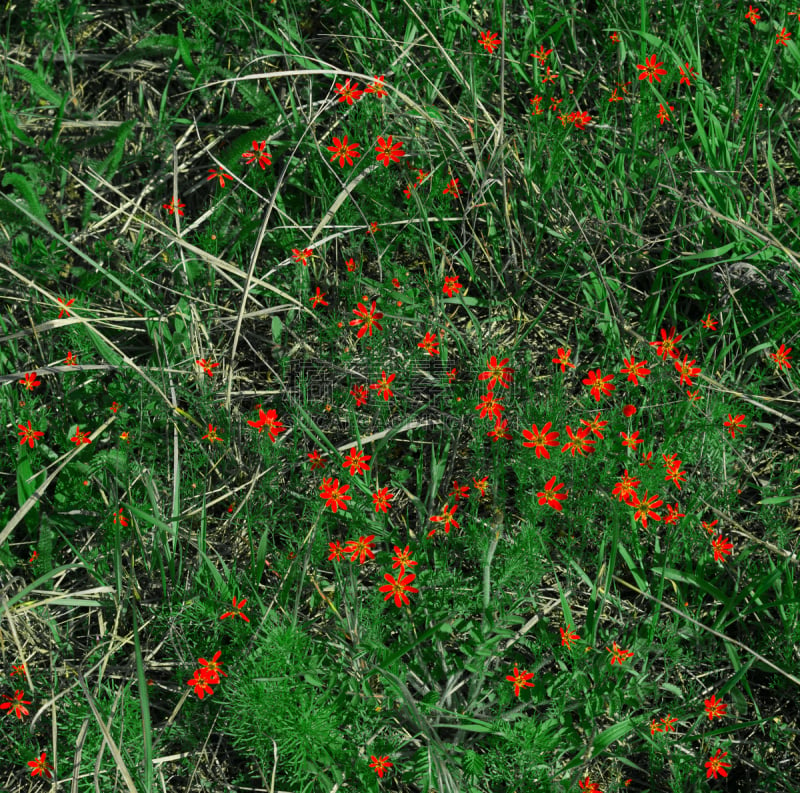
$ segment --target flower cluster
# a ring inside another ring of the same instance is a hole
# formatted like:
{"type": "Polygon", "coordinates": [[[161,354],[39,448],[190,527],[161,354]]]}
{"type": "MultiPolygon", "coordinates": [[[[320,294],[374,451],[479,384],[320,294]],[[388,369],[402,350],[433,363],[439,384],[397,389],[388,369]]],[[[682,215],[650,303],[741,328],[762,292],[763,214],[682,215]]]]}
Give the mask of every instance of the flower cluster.
{"type": "MultiPolygon", "coordinates": [[[[389,573],[384,574],[384,578],[388,583],[378,588],[380,592],[386,592],[384,600],[394,597],[395,605],[399,608],[403,605],[410,606],[406,592],[416,593],[420,591],[411,585],[417,575],[411,573],[405,574],[408,567],[416,566],[418,563],[411,558],[411,550],[407,544],[404,550],[395,545],[392,568],[400,568],[396,578],[389,573]]],[[[363,565],[367,558],[374,560],[375,556],[372,545],[376,535],[360,536],[358,540],[349,540],[343,547],[338,541],[330,542],[330,554],[327,559],[342,562],[345,556],[350,555],[350,561],[359,560],[359,564],[363,565]]]]}
{"type": "Polygon", "coordinates": [[[206,694],[211,695],[214,693],[210,685],[218,685],[220,682],[220,675],[227,677],[226,673],[222,671],[219,659],[221,655],[221,651],[217,651],[210,661],[202,658],[197,659],[200,667],[196,669],[192,678],[186,684],[192,686],[199,699],[203,699],[206,694]]]}

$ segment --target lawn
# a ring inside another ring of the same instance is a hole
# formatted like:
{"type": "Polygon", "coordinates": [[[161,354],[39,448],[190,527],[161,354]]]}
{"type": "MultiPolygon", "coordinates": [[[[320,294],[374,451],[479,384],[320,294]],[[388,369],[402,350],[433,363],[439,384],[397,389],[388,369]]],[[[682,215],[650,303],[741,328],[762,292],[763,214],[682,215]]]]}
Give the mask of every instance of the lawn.
{"type": "Polygon", "coordinates": [[[120,4],[32,0],[5,5],[0,116],[0,404],[6,441],[0,447],[0,790],[129,793],[224,791],[455,793],[780,792],[800,791],[800,585],[798,578],[800,399],[793,350],[800,348],[800,6],[530,1],[176,0],[120,4]]]}

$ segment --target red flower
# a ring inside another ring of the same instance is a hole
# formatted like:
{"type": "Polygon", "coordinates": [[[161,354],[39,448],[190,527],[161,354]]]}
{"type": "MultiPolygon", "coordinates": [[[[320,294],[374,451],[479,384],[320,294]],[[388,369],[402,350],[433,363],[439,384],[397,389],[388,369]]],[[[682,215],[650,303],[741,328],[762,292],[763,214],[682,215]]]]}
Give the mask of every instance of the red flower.
{"type": "Polygon", "coordinates": [[[579,130],[583,130],[587,124],[591,122],[591,117],[588,112],[584,111],[580,112],[574,111],[567,116],[567,121],[574,124],[575,128],[579,130]]]}
{"type": "Polygon", "coordinates": [[[74,366],[77,365],[76,356],[71,352],[73,351],[68,351],[68,355],[64,362],[66,365],[70,365],[74,366]]]}
{"type": "Polygon", "coordinates": [[[387,573],[383,575],[388,584],[379,587],[379,591],[387,593],[384,600],[388,600],[393,595],[395,603],[398,608],[404,604],[408,606],[410,604],[405,592],[418,593],[419,590],[409,585],[416,578],[415,574],[410,573],[403,577],[401,573],[396,580],[391,574],[387,573]]]}
{"type": "Polygon", "coordinates": [[[50,771],[54,768],[46,762],[46,752],[43,752],[40,757],[28,762],[27,765],[32,768],[31,777],[34,777],[38,775],[42,775],[48,778],[52,778],[50,771]]]}
{"type": "Polygon", "coordinates": [[[522,435],[528,440],[523,442],[523,446],[536,449],[536,454],[537,458],[544,457],[549,459],[550,455],[547,446],[558,446],[557,439],[559,436],[559,432],[549,432],[552,426],[552,422],[547,422],[540,432],[536,424],[532,424],[532,431],[523,430],[522,435]]]}
{"type": "Polygon", "coordinates": [[[643,528],[647,529],[647,523],[648,517],[657,521],[661,521],[661,516],[655,512],[655,508],[661,506],[663,502],[657,493],[648,498],[648,492],[646,489],[644,499],[640,501],[637,493],[632,493],[630,505],[635,508],[634,517],[634,521],[641,519],[643,528]]]}
{"type": "Polygon", "coordinates": [[[370,767],[374,768],[381,778],[386,770],[393,765],[389,760],[387,755],[381,758],[380,759],[371,754],[371,760],[370,767]]]}
{"type": "Polygon", "coordinates": [[[777,34],[776,39],[776,43],[784,46],[788,46],[788,42],[791,36],[791,33],[786,31],[785,27],[777,34]]]}
{"type": "Polygon", "coordinates": [[[639,430],[629,435],[623,432],[619,432],[623,439],[622,445],[632,449],[635,449],[637,445],[643,443],[643,439],[638,438],[639,430]]]}
{"type": "Polygon", "coordinates": [[[343,559],[344,549],[338,541],[329,543],[329,548],[331,552],[327,560],[331,560],[342,561],[343,559]]]}
{"type": "Polygon", "coordinates": [[[474,487],[478,490],[481,496],[486,496],[486,492],[488,485],[488,477],[485,477],[479,481],[473,478],[474,487]]]}
{"type": "Polygon", "coordinates": [[[350,321],[349,324],[353,326],[364,323],[357,333],[357,337],[362,338],[367,332],[371,337],[373,326],[379,330],[384,328],[376,321],[384,316],[382,312],[376,312],[376,301],[373,300],[369,311],[365,305],[359,302],[357,308],[352,311],[358,318],[350,321]]]}
{"type": "Polygon", "coordinates": [[[677,519],[681,517],[685,517],[685,513],[679,513],[679,506],[677,503],[674,505],[667,505],[668,515],[664,519],[665,524],[677,524],[677,519]]]}
{"type": "Polygon", "coordinates": [[[212,684],[220,684],[219,675],[226,676],[228,675],[221,670],[221,665],[218,660],[221,655],[221,651],[217,651],[210,662],[203,658],[199,658],[198,662],[202,668],[198,671],[204,680],[212,684]]]}
{"type": "MultiPolygon", "coordinates": [[[[554,83],[556,79],[559,75],[559,73],[554,73],[548,65],[546,68],[546,73],[542,77],[542,82],[545,83],[549,82],[554,83]]],[[[588,122],[588,116],[587,119],[588,122]]]]}
{"type": "Polygon", "coordinates": [[[748,426],[742,422],[745,418],[744,414],[739,414],[734,419],[729,412],[728,416],[728,420],[724,421],[723,425],[728,428],[732,438],[735,438],[735,433],[737,429],[742,429],[748,426]]]}
{"type": "Polygon", "coordinates": [[[212,370],[220,365],[219,363],[209,363],[204,359],[200,359],[195,361],[210,378],[214,375],[212,370]]]}
{"type": "Polygon", "coordinates": [[[623,661],[630,657],[632,657],[634,653],[630,651],[619,648],[616,642],[612,642],[613,649],[606,647],[607,651],[612,652],[612,657],[609,664],[613,665],[615,662],[621,665],[623,661]]]}
{"type": "Polygon", "coordinates": [[[452,297],[454,293],[458,293],[463,288],[459,281],[459,276],[445,276],[445,282],[442,292],[449,297],[452,297]]]}
{"type": "Polygon", "coordinates": [[[717,330],[718,321],[713,319],[709,313],[706,319],[702,320],[701,324],[704,328],[712,330],[717,330]]]}
{"type": "MultiPolygon", "coordinates": [[[[58,302],[62,304],[62,308],[58,316],[59,320],[65,313],[68,318],[70,314],[67,308],[75,302],[75,298],[69,299],[65,305],[63,299],[59,297],[58,302]]],[[[182,211],[180,214],[183,215],[182,211]]],[[[181,204],[180,206],[185,206],[181,204]]]]}
{"type": "Polygon", "coordinates": [[[259,405],[259,419],[256,421],[248,420],[247,423],[254,428],[258,429],[260,434],[266,425],[270,440],[274,443],[277,438],[278,433],[285,431],[285,426],[277,418],[277,414],[275,410],[271,409],[265,413],[259,405]]]}
{"type": "Polygon", "coordinates": [[[701,369],[697,367],[692,367],[696,360],[689,361],[687,364],[688,355],[685,355],[682,364],[675,360],[675,368],[680,374],[680,384],[683,385],[685,383],[690,386],[694,385],[690,378],[695,377],[701,372],[701,369]]]}
{"type": "Polygon", "coordinates": [[[89,444],[93,441],[89,438],[90,433],[89,431],[85,432],[81,432],[78,425],[76,428],[76,434],[70,440],[78,446],[82,444],[89,444]]]}
{"type": "Polygon", "coordinates": [[[614,43],[619,43],[620,41],[619,35],[617,32],[613,32],[610,36],[610,40],[614,43]]]}
{"type": "MultiPolygon", "coordinates": [[[[32,391],[34,387],[41,385],[41,381],[37,379],[37,373],[35,372],[25,374],[25,378],[19,381],[19,382],[23,383],[27,391],[32,391]]],[[[790,365],[786,364],[788,368],[791,368],[790,365]]]]}
{"type": "Polygon", "coordinates": [[[667,474],[664,478],[665,481],[671,481],[681,490],[681,484],[685,479],[686,471],[680,469],[680,461],[678,461],[677,465],[667,468],[667,474]]]}
{"type": "Polygon", "coordinates": [[[638,411],[634,405],[625,405],[622,410],[623,415],[628,418],[635,414],[638,411]]]}
{"type": "Polygon", "coordinates": [[[687,61],[685,64],[686,72],[683,67],[679,67],[681,77],[679,84],[685,83],[691,87],[691,78],[697,78],[693,68],[692,68],[687,61]]]}
{"type": "Polygon", "coordinates": [[[316,294],[309,298],[312,303],[312,308],[316,309],[319,304],[327,306],[330,304],[326,301],[324,301],[324,297],[325,297],[327,293],[321,293],[320,287],[316,287],[316,294]]]}
{"type": "Polygon", "coordinates": [[[313,252],[311,248],[307,248],[302,251],[296,248],[292,250],[292,258],[297,262],[301,262],[304,266],[308,266],[308,259],[313,256],[313,252]]]}
{"type": "Polygon", "coordinates": [[[457,480],[453,480],[453,490],[447,496],[454,495],[457,502],[461,498],[469,498],[469,485],[461,486],[458,484],[457,480]]]}
{"type": "Polygon", "coordinates": [[[371,455],[366,455],[361,451],[353,447],[345,458],[343,465],[344,468],[350,468],[350,475],[356,475],[364,472],[370,470],[370,466],[366,464],[367,460],[371,459],[371,455]]]}
{"type": "Polygon", "coordinates": [[[497,382],[507,389],[513,378],[514,369],[507,366],[509,359],[505,358],[498,363],[496,356],[492,355],[487,364],[487,370],[478,375],[478,381],[488,380],[487,389],[494,389],[497,382]]]}
{"type": "Polygon", "coordinates": [[[598,413],[595,418],[590,421],[584,419],[580,419],[581,423],[585,425],[588,430],[601,439],[604,439],[604,436],[600,430],[608,424],[608,421],[600,420],[600,413],[598,413]]]}
{"type": "Polygon", "coordinates": [[[129,524],[127,519],[123,513],[123,508],[120,508],[117,513],[113,513],[113,520],[115,524],[119,521],[120,525],[123,527],[127,527],[129,524]]]}
{"type": "Polygon", "coordinates": [[[358,541],[352,540],[348,541],[344,549],[344,553],[348,554],[352,554],[351,561],[355,561],[358,557],[360,565],[364,565],[367,555],[371,559],[375,558],[374,552],[370,546],[374,539],[375,535],[370,535],[366,537],[361,536],[358,541]]]}
{"type": "Polygon", "coordinates": [[[490,31],[480,33],[481,43],[487,52],[491,54],[500,46],[502,40],[497,39],[497,33],[493,33],[490,31]]]}
{"type": "Polygon", "coordinates": [[[213,694],[213,690],[206,679],[202,676],[202,670],[199,669],[194,672],[193,678],[186,682],[187,684],[193,687],[196,694],[202,700],[206,694],[211,695],[213,694]]]}
{"type": "Polygon", "coordinates": [[[443,194],[451,194],[455,197],[459,197],[462,193],[458,186],[459,179],[455,178],[450,180],[447,186],[443,191],[443,194]]]}
{"type": "MultiPolygon", "coordinates": [[[[385,370],[382,370],[382,379],[375,383],[370,385],[370,389],[381,391],[385,401],[388,401],[390,397],[394,395],[389,386],[394,380],[397,374],[392,374],[387,377],[385,370]]],[[[366,402],[366,397],[362,400],[366,402]]],[[[357,407],[358,405],[358,397],[357,399],[357,407]]]]}
{"type": "Polygon", "coordinates": [[[647,364],[647,361],[636,362],[634,356],[631,356],[630,360],[623,358],[625,365],[626,366],[621,369],[620,374],[628,374],[627,380],[632,382],[636,385],[639,386],[638,378],[651,374],[651,370],[646,368],[647,364]]]}
{"type": "Polygon", "coordinates": [[[347,507],[345,502],[353,498],[345,493],[350,488],[350,484],[344,484],[340,486],[338,478],[334,479],[329,478],[323,480],[323,485],[319,486],[321,490],[320,497],[326,500],[326,505],[335,513],[339,507],[346,512],[347,507]]]}
{"type": "Polygon", "coordinates": [[[20,445],[24,445],[28,441],[30,448],[34,448],[35,441],[40,437],[43,437],[44,433],[40,431],[36,431],[32,430],[31,423],[29,419],[27,428],[21,424],[17,424],[20,431],[18,434],[21,436],[20,445]]]}
{"type": "Polygon", "coordinates": [[[596,401],[600,402],[600,395],[601,391],[604,395],[608,395],[617,388],[609,383],[613,379],[613,375],[602,376],[600,368],[595,371],[590,371],[588,377],[582,380],[583,384],[590,386],[590,390],[596,401]]]}
{"type": "Polygon", "coordinates": [[[726,714],[727,705],[716,699],[715,695],[712,694],[711,698],[703,701],[709,718],[712,721],[714,717],[721,718],[726,714]]]}
{"type": "MultiPolygon", "coordinates": [[[[659,110],[657,114],[657,118],[659,119],[661,125],[663,125],[665,121],[672,121],[667,110],[662,103],[659,106],[659,110]]],[[[674,106],[669,105],[669,111],[674,111],[674,106]]]]}
{"type": "Polygon", "coordinates": [[[594,452],[594,439],[585,440],[590,431],[588,427],[577,430],[577,435],[573,433],[571,426],[567,424],[566,429],[567,433],[571,439],[562,447],[561,452],[570,451],[574,458],[576,451],[582,456],[587,453],[590,454],[594,452]]]}
{"type": "Polygon", "coordinates": [[[15,690],[15,696],[3,695],[7,701],[0,704],[0,710],[9,710],[9,714],[13,711],[17,718],[22,719],[24,715],[29,715],[29,711],[23,706],[27,704],[31,704],[31,701],[26,701],[23,699],[24,695],[24,690],[15,690]]]}
{"type": "Polygon", "coordinates": [[[175,204],[176,199],[173,197],[170,203],[162,205],[162,207],[168,210],[170,215],[174,214],[175,209],[177,209],[179,216],[183,216],[185,214],[182,210],[185,206],[185,204],[179,202],[176,208],[175,204]]]}
{"type": "MultiPolygon", "coordinates": [[[[359,407],[367,402],[368,398],[368,391],[364,386],[359,384],[354,386],[349,393],[356,399],[356,406],[359,407]]],[[[372,388],[377,386],[369,386],[372,388]]]]}
{"type": "Polygon", "coordinates": [[[561,366],[561,371],[565,373],[565,367],[575,368],[575,365],[569,362],[569,357],[571,353],[571,349],[565,350],[559,346],[558,351],[558,357],[552,359],[552,362],[561,366]]]}
{"type": "Polygon", "coordinates": [[[718,523],[718,519],[716,519],[710,523],[704,522],[706,521],[701,521],[702,528],[706,530],[709,535],[714,533],[713,527],[718,523]]]}
{"type": "Polygon", "coordinates": [[[387,486],[383,488],[379,489],[372,496],[375,508],[375,512],[382,511],[386,513],[387,509],[390,505],[390,501],[394,498],[393,494],[389,493],[387,486]]]}
{"type": "Polygon", "coordinates": [[[545,50],[544,45],[540,45],[539,51],[536,53],[531,53],[531,57],[533,57],[539,61],[541,66],[543,66],[547,58],[552,51],[552,49],[545,50]]]}
{"type": "Polygon", "coordinates": [[[208,433],[201,438],[204,439],[208,439],[210,443],[217,442],[223,442],[223,439],[217,435],[217,428],[213,427],[213,425],[209,423],[208,426],[208,433]]]}
{"type": "Polygon", "coordinates": [[[209,176],[207,177],[207,181],[217,178],[219,179],[220,186],[224,188],[225,186],[225,179],[233,179],[233,177],[220,168],[219,170],[213,169],[209,169],[209,176]]]}
{"type": "MultiPolygon", "coordinates": [[[[449,533],[452,524],[457,530],[460,526],[453,516],[456,510],[458,505],[454,504],[448,513],[448,505],[445,504],[441,514],[430,517],[430,521],[435,522],[444,522],[444,527],[445,533],[449,533]]],[[[429,537],[436,532],[436,527],[428,533],[427,537],[429,537]]]]}
{"type": "Polygon", "coordinates": [[[668,70],[660,68],[663,66],[663,62],[656,62],[657,55],[653,54],[649,59],[645,58],[645,65],[637,65],[637,68],[641,70],[639,77],[640,80],[648,79],[652,85],[653,79],[660,83],[660,76],[666,74],[668,70]]]}
{"type": "Polygon", "coordinates": [[[524,670],[521,673],[515,664],[513,675],[506,676],[506,680],[512,681],[514,685],[515,696],[519,697],[520,688],[525,687],[535,687],[535,684],[527,682],[534,677],[534,673],[530,673],[524,670]]]}
{"type": "Polygon", "coordinates": [[[661,723],[663,726],[663,731],[668,732],[675,732],[674,728],[675,727],[671,726],[679,720],[676,718],[671,719],[668,712],[667,716],[661,719],[661,723]]]}
{"type": "Polygon", "coordinates": [[[311,462],[311,472],[317,468],[323,468],[326,462],[327,462],[327,458],[323,458],[316,449],[307,455],[311,462]]]}
{"type": "Polygon", "coordinates": [[[416,566],[418,563],[410,558],[410,550],[408,544],[402,551],[396,544],[394,547],[395,554],[392,558],[393,562],[392,568],[400,567],[401,575],[402,575],[406,568],[410,566],[416,566]]]}
{"type": "Polygon", "coordinates": [[[400,142],[393,143],[393,137],[389,136],[388,138],[378,137],[378,145],[375,149],[378,154],[376,159],[382,162],[384,166],[388,166],[392,162],[397,162],[402,157],[406,155],[403,149],[403,144],[400,142]]]}
{"type": "Polygon", "coordinates": [[[348,139],[346,135],[341,139],[334,136],[332,146],[327,147],[328,151],[333,152],[333,156],[330,159],[331,162],[339,158],[340,167],[344,167],[346,161],[348,165],[353,166],[353,158],[360,157],[360,153],[356,151],[360,144],[348,144],[348,139]]]}
{"type": "Polygon", "coordinates": [[[681,335],[675,336],[675,327],[671,327],[669,336],[663,327],[660,332],[662,337],[662,341],[650,342],[649,345],[657,347],[657,355],[665,360],[668,355],[676,359],[679,354],[676,347],[676,343],[682,339],[681,335]]]}
{"type": "Polygon", "coordinates": [[[229,611],[220,616],[220,620],[230,617],[240,616],[245,621],[249,623],[249,619],[242,611],[243,606],[246,604],[247,600],[243,599],[237,604],[235,596],[232,598],[232,604],[235,611],[229,611]]]}
{"type": "MultiPolygon", "coordinates": [[[[778,365],[777,370],[780,371],[781,367],[785,365],[787,369],[791,369],[791,364],[788,362],[791,356],[787,354],[792,351],[792,348],[785,348],[785,344],[781,344],[777,352],[775,353],[770,353],[769,355],[778,365]]],[[[30,376],[27,374],[26,378],[30,376]]],[[[34,383],[35,385],[39,383],[34,383]]]]}
{"type": "Polygon", "coordinates": [[[727,777],[727,771],[726,769],[731,767],[731,764],[721,761],[729,753],[725,752],[723,754],[719,748],[714,756],[710,757],[709,761],[705,763],[705,767],[708,768],[707,777],[708,778],[713,776],[716,779],[718,773],[723,777],[727,777]]]}
{"type": "Polygon", "coordinates": [[[566,646],[568,650],[571,649],[572,643],[576,641],[580,641],[580,636],[571,633],[571,627],[568,623],[566,629],[562,628],[559,629],[561,634],[562,646],[566,646]]]}
{"type": "Polygon", "coordinates": [[[658,725],[654,718],[651,722],[651,736],[658,732],[664,732],[663,726],[658,725]]]}
{"type": "Polygon", "coordinates": [[[500,438],[510,440],[512,437],[508,431],[508,424],[507,420],[499,421],[498,419],[493,429],[487,432],[487,436],[492,437],[493,442],[497,442],[500,438]]]}
{"type": "Polygon", "coordinates": [[[619,497],[617,499],[631,505],[631,499],[635,494],[635,488],[640,484],[640,480],[638,480],[629,475],[626,469],[621,480],[616,483],[611,494],[619,497]]]}
{"type": "Polygon", "coordinates": [[[338,83],[336,84],[335,93],[339,94],[338,103],[346,102],[350,106],[361,97],[364,92],[358,88],[359,83],[354,83],[351,87],[351,79],[347,78],[344,84],[338,83]]]}
{"type": "Polygon", "coordinates": [[[381,77],[376,76],[373,81],[364,91],[364,93],[374,93],[377,99],[388,95],[383,83],[384,83],[384,75],[379,76],[381,77]]]}
{"type": "Polygon", "coordinates": [[[555,486],[555,474],[546,484],[543,492],[538,492],[537,495],[539,499],[539,505],[548,505],[557,511],[562,511],[561,501],[567,498],[568,493],[558,493],[557,491],[564,486],[564,482],[555,486]]]}
{"type": "Polygon", "coordinates": [[[247,164],[252,164],[258,162],[262,170],[264,170],[266,165],[271,165],[271,155],[265,151],[266,141],[259,141],[261,142],[252,141],[252,151],[248,151],[242,154],[242,158],[246,160],[247,164]]]}
{"type": "Polygon", "coordinates": [[[440,354],[438,347],[439,342],[436,341],[436,334],[434,333],[426,332],[424,339],[417,346],[426,350],[431,355],[440,354]]]}
{"type": "Polygon", "coordinates": [[[749,6],[749,11],[745,14],[745,18],[749,20],[755,27],[757,19],[760,19],[760,15],[758,13],[759,9],[749,6]]]}
{"type": "Polygon", "coordinates": [[[725,561],[724,555],[730,555],[733,548],[732,544],[728,538],[724,538],[720,533],[711,542],[714,553],[714,561],[725,561]]]}
{"type": "Polygon", "coordinates": [[[582,781],[579,781],[579,788],[586,793],[602,793],[602,792],[597,785],[597,783],[591,782],[588,774],[582,781]]]}
{"type": "Polygon", "coordinates": [[[493,392],[491,390],[481,397],[481,403],[474,408],[480,411],[480,418],[483,419],[491,415],[496,421],[500,421],[501,417],[501,412],[505,409],[499,400],[495,400],[493,392]]]}

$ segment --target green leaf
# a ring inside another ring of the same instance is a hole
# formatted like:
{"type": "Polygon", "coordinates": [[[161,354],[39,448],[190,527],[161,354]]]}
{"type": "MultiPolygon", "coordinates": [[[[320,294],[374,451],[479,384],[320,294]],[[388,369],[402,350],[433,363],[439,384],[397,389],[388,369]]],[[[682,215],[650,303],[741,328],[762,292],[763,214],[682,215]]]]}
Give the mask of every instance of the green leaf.
{"type": "Polygon", "coordinates": [[[10,59],[6,59],[5,62],[7,67],[17,72],[28,83],[35,94],[50,104],[55,106],[59,106],[62,100],[58,93],[45,83],[42,77],[34,72],[14,62],[10,59]]]}
{"type": "MultiPolygon", "coordinates": [[[[29,210],[46,228],[50,228],[50,224],[47,220],[45,211],[40,203],[37,195],[31,183],[20,174],[8,172],[3,176],[2,186],[12,186],[19,192],[25,201],[29,210]]],[[[11,197],[5,196],[12,204],[16,204],[11,197]]]]}
{"type": "Polygon", "coordinates": [[[780,504],[788,502],[796,499],[798,497],[792,496],[773,496],[761,500],[757,503],[760,505],[769,505],[780,504]]]}
{"type": "Polygon", "coordinates": [[[596,757],[609,747],[613,743],[624,738],[635,729],[632,719],[625,719],[625,720],[608,728],[597,736],[592,746],[592,758],[596,757]]]}
{"type": "Polygon", "coordinates": [[[280,344],[282,332],[283,324],[280,318],[276,315],[272,317],[271,326],[271,331],[273,340],[276,345],[280,344]]]}

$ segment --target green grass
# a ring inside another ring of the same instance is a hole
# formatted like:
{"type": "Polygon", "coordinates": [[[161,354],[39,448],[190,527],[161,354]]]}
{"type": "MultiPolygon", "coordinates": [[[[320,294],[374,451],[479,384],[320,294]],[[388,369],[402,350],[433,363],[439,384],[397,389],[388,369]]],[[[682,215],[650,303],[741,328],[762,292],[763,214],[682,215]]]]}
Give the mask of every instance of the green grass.
{"type": "Polygon", "coordinates": [[[741,4],[565,4],[516,2],[257,3],[189,0],[124,7],[37,2],[5,9],[0,102],[0,410],[6,431],[0,468],[0,705],[0,791],[67,788],[82,793],[227,790],[539,793],[543,791],[793,791],[800,789],[798,528],[797,485],[800,416],[796,368],[778,365],[777,353],[799,347],[800,259],[797,8],[774,4],[752,23],[741,4]],[[493,388],[505,426],[481,415],[492,357],[514,370],[493,388]],[[546,424],[558,435],[545,458],[522,443],[546,424]],[[388,574],[414,588],[399,607],[385,587],[388,574]],[[374,85],[384,88],[341,103],[336,87],[374,85]],[[360,155],[342,165],[330,149],[345,137],[360,155]],[[724,751],[728,775],[708,779],[706,762],[724,751]],[[612,378],[613,392],[591,395],[589,373],[612,378]],[[374,300],[382,328],[356,336],[374,300]],[[54,776],[32,778],[30,763],[44,752],[54,776]],[[344,462],[354,447],[369,457],[361,474],[344,462]],[[349,485],[335,513],[321,492],[349,485]],[[383,163],[376,151],[390,135],[399,154],[383,163]],[[631,359],[649,368],[635,383],[622,370],[631,359]],[[582,453],[562,448],[591,423],[582,453]],[[656,347],[675,328],[678,358],[656,347]],[[661,80],[639,79],[655,54],[661,80]],[[714,696],[726,712],[711,720],[704,704],[714,696]],[[644,525],[637,502],[660,500],[644,525]],[[565,500],[540,498],[551,478],[565,500]],[[624,499],[618,484],[627,475],[637,483],[624,499]],[[390,496],[386,512],[375,510],[373,494],[390,496]],[[497,35],[494,52],[481,45],[486,30],[497,35]],[[683,383],[676,365],[700,369],[683,383]],[[379,777],[374,758],[392,763],[379,777]]]}

